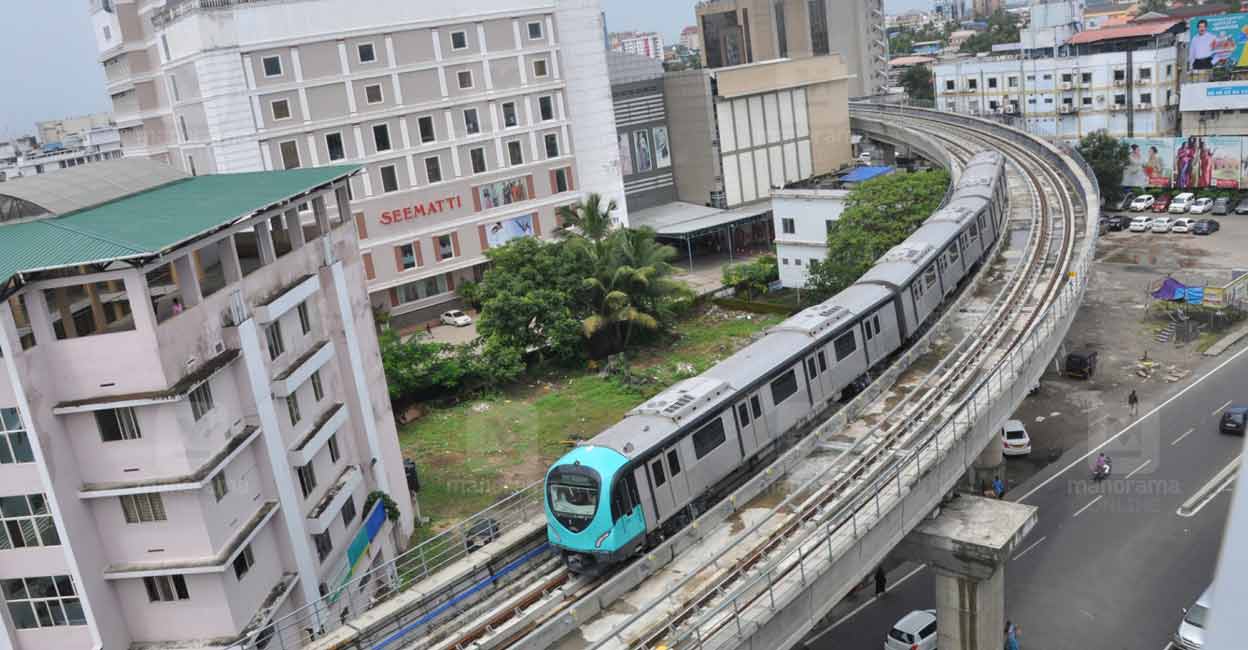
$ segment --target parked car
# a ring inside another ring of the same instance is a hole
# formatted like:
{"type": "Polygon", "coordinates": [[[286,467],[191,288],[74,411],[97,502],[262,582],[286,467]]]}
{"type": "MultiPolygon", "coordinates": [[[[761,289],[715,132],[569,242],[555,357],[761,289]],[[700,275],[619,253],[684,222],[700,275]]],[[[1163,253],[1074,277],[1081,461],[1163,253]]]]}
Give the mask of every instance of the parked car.
{"type": "MultiPolygon", "coordinates": [[[[1151,228],[1154,218],[1142,216],[1132,218],[1128,229],[1132,232],[1146,232],[1151,228]]],[[[1164,220],[1166,217],[1157,217],[1164,220]]]]}
{"type": "Polygon", "coordinates": [[[935,610],[915,610],[900,619],[888,633],[886,637],[884,646],[885,650],[937,650],[937,626],[935,610]]]}
{"type": "Polygon", "coordinates": [[[1168,208],[1168,212],[1176,214],[1182,214],[1187,212],[1194,200],[1194,195],[1188,192],[1184,192],[1173,197],[1168,208]]]}
{"type": "Polygon", "coordinates": [[[445,324],[460,327],[469,326],[472,322],[472,318],[460,310],[450,310],[441,314],[441,322],[445,324]]]}
{"type": "Polygon", "coordinates": [[[1230,209],[1230,199],[1226,197],[1220,197],[1215,199],[1211,210],[1211,214],[1218,215],[1227,215],[1230,209]]]}
{"type": "Polygon", "coordinates": [[[1138,212],[1146,210],[1154,204],[1155,200],[1152,195],[1144,194],[1138,196],[1131,201],[1129,205],[1129,210],[1138,212]]]}
{"type": "Polygon", "coordinates": [[[1105,218],[1109,231],[1117,231],[1126,230],[1130,224],[1132,219],[1133,218],[1121,215],[1116,215],[1105,218]]]}
{"type": "Polygon", "coordinates": [[[1194,234],[1199,235],[1209,235],[1220,230],[1220,225],[1218,221],[1211,219],[1200,219],[1191,225],[1190,231],[1194,234]]]}
{"type": "Polygon", "coordinates": [[[1219,424],[1219,431],[1222,433],[1235,433],[1243,435],[1245,431],[1246,418],[1248,420],[1248,407],[1237,406],[1233,406],[1224,411],[1219,424]]]}
{"type": "Polygon", "coordinates": [[[1133,192],[1127,190],[1120,199],[1111,203],[1110,208],[1113,211],[1125,211],[1135,199],[1137,195],[1133,192]]]}
{"type": "Polygon", "coordinates": [[[1194,214],[1203,214],[1207,213],[1211,210],[1214,203],[1214,199],[1207,197],[1201,197],[1194,200],[1189,209],[1189,213],[1194,214]]]}
{"type": "Polygon", "coordinates": [[[1190,232],[1191,226],[1198,220],[1193,218],[1185,217],[1181,217],[1171,221],[1170,232],[1173,233],[1185,234],[1190,232]]]}
{"type": "Polygon", "coordinates": [[[1089,350],[1071,352],[1067,355],[1064,370],[1064,374],[1071,377],[1086,379],[1091,378],[1095,372],[1097,361],[1097,352],[1089,350]]]}
{"type": "Polygon", "coordinates": [[[1183,617],[1173,638],[1173,646],[1178,650],[1201,650],[1203,646],[1203,637],[1211,604],[1211,587],[1205,590],[1191,607],[1183,609],[1183,617]]]}
{"type": "Polygon", "coordinates": [[[1234,210],[1235,213],[1241,215],[1248,214],[1248,196],[1243,196],[1238,202],[1235,207],[1234,210]]]}
{"type": "Polygon", "coordinates": [[[1030,454],[1032,450],[1029,436],[1022,422],[1018,420],[1007,420],[1003,426],[1002,431],[1003,454],[1007,456],[1017,456],[1030,454]]]}
{"type": "Polygon", "coordinates": [[[1150,228],[1153,233],[1168,233],[1173,222],[1169,217],[1163,216],[1152,218],[1152,222],[1150,228]]]}
{"type": "Polygon", "coordinates": [[[1171,196],[1167,194],[1166,195],[1162,195],[1156,198],[1152,206],[1152,210],[1155,212],[1162,213],[1166,212],[1171,202],[1171,196]]]}

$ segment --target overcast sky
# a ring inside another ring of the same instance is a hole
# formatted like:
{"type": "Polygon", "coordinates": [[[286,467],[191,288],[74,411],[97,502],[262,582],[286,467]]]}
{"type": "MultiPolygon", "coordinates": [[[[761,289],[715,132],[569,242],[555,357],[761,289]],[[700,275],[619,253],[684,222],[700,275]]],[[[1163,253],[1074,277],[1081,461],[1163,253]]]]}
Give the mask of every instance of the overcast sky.
{"type": "MultiPolygon", "coordinates": [[[[105,92],[103,71],[99,63],[88,16],[88,0],[4,0],[5,31],[0,47],[0,88],[5,89],[0,104],[0,140],[33,133],[36,121],[111,110],[111,104],[105,92]]],[[[609,30],[660,31],[667,42],[674,42],[683,26],[694,24],[694,2],[690,0],[602,0],[609,30]]],[[[885,0],[887,12],[896,12],[931,6],[931,0],[885,0]]]]}

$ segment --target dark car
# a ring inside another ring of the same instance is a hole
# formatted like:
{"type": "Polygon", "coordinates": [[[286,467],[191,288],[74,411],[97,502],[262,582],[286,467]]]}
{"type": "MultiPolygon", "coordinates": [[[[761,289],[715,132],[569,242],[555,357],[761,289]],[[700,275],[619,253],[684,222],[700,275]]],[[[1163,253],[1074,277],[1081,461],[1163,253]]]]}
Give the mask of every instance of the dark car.
{"type": "Polygon", "coordinates": [[[1152,206],[1152,211],[1156,213],[1165,213],[1168,209],[1171,200],[1171,196],[1167,194],[1162,195],[1157,197],[1152,206]]]}
{"type": "Polygon", "coordinates": [[[1230,207],[1230,199],[1226,197],[1222,197],[1215,199],[1210,212],[1215,215],[1224,215],[1228,214],[1230,207]]]}
{"type": "Polygon", "coordinates": [[[1224,411],[1219,426],[1220,433],[1233,433],[1243,435],[1245,431],[1246,420],[1248,420],[1248,408],[1244,407],[1232,407],[1224,411]]]}
{"type": "Polygon", "coordinates": [[[1216,220],[1210,219],[1200,219],[1191,225],[1191,233],[1198,235],[1209,235],[1220,230],[1220,225],[1216,220]]]}
{"type": "Polygon", "coordinates": [[[1239,200],[1234,209],[1234,213],[1241,215],[1248,214],[1248,196],[1244,196],[1239,200]]]}
{"type": "Polygon", "coordinates": [[[1114,211],[1125,211],[1133,200],[1137,197],[1136,192],[1126,191],[1120,199],[1111,203],[1110,209],[1114,211]]]}
{"type": "Polygon", "coordinates": [[[1068,376],[1078,378],[1087,379],[1091,378],[1095,372],[1097,361],[1097,351],[1080,351],[1072,352],[1067,355],[1064,372],[1068,376]]]}
{"type": "Polygon", "coordinates": [[[1107,218],[1107,224],[1110,231],[1120,231],[1125,230],[1129,227],[1132,217],[1125,215],[1115,215],[1107,218]]]}

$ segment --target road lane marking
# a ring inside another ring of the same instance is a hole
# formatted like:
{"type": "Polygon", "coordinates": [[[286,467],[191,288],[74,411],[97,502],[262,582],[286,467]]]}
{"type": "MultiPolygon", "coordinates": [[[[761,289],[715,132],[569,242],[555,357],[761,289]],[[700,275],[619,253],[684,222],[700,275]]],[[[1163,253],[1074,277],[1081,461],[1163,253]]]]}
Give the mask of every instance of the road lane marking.
{"type": "Polygon", "coordinates": [[[1014,556],[1013,560],[1017,561],[1021,557],[1047,539],[1047,536],[1045,536],[1036,541],[1030,545],[1014,556]]]}
{"type": "Polygon", "coordinates": [[[1183,434],[1170,443],[1172,447],[1176,445],[1186,437],[1195,431],[1195,429],[1191,428],[1183,434]]]}
{"type": "Polygon", "coordinates": [[[1209,372],[1197,379],[1191,384],[1181,390],[1173,396],[1152,409],[1143,417],[1132,422],[1119,432],[1090,450],[1084,455],[1078,458],[1013,501],[1022,502],[1041,489],[1090,457],[1126,433],[1139,422],[1153,415],[1207,379],[1213,376],[1227,365],[1237,360],[1248,351],[1247,346],[1224,361],[1209,372]]]}
{"type": "Polygon", "coordinates": [[[1215,416],[1223,410],[1232,404],[1233,400],[1228,400],[1227,402],[1212,412],[1211,415],[1215,416]]]}
{"type": "Polygon", "coordinates": [[[1093,505],[1103,498],[1104,495],[1099,495],[1083,507],[1074,513],[1071,518],[1077,517],[1093,505]]]}
{"type": "Polygon", "coordinates": [[[1134,475],[1141,470],[1146,466],[1151,463],[1151,459],[1147,459],[1140,465],[1124,477],[1124,480],[1129,479],[1134,475]]]}
{"type": "MultiPolygon", "coordinates": [[[[867,607],[875,602],[880,597],[874,596],[840,619],[821,630],[812,633],[805,638],[805,644],[808,645],[816,641],[821,637],[847,621],[867,607]]],[[[904,583],[910,578],[924,569],[926,565],[922,564],[892,584],[892,588],[895,589],[904,583]]]]}
{"type": "Polygon", "coordinates": [[[1231,483],[1235,480],[1235,471],[1241,462],[1242,456],[1237,456],[1177,509],[1176,514],[1182,517],[1193,517],[1231,483]]]}

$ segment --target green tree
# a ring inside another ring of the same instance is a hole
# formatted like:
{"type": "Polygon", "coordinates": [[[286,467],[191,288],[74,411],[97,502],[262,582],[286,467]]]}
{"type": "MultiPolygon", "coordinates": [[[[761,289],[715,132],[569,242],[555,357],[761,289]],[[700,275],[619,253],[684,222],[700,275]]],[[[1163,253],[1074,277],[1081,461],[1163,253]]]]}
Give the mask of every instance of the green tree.
{"type": "Polygon", "coordinates": [[[1137,10],[1136,15],[1140,15],[1151,12],[1164,13],[1168,12],[1168,4],[1167,0],[1140,0],[1136,5],[1137,10]]]}
{"type": "Polygon", "coordinates": [[[596,256],[592,273],[583,279],[583,285],[589,296],[589,312],[582,321],[584,335],[593,344],[596,339],[605,341],[605,345],[594,345],[595,350],[617,351],[627,346],[636,330],[654,332],[670,324],[672,314],[671,303],[683,295],[684,286],[670,277],[674,268],[670,264],[677,254],[674,248],[657,243],[652,229],[622,229],[612,233],[606,241],[606,254],[596,256]]]}
{"type": "Polygon", "coordinates": [[[923,172],[890,174],[861,184],[853,189],[847,199],[846,209],[828,232],[828,254],[826,259],[813,261],[808,270],[807,291],[802,298],[809,303],[821,302],[841,291],[861,277],[879,257],[904,240],[936,210],[949,185],[949,175],[942,170],[923,172]]]}
{"type": "Polygon", "coordinates": [[[908,30],[902,30],[889,39],[889,54],[894,57],[909,54],[914,50],[912,50],[914,39],[912,33],[908,30]]]}
{"type": "Polygon", "coordinates": [[[564,233],[573,236],[580,236],[594,242],[602,241],[609,233],[614,225],[611,214],[617,207],[613,199],[605,201],[598,193],[591,193],[584,200],[570,206],[563,206],[558,209],[557,214],[563,222],[564,233]]]}
{"type": "Polygon", "coordinates": [[[933,77],[931,69],[925,65],[912,65],[905,69],[899,79],[900,84],[904,87],[911,100],[934,101],[933,77]]]}
{"type": "Polygon", "coordinates": [[[1127,144],[1112,136],[1102,129],[1084,136],[1077,146],[1077,150],[1093,170],[1099,185],[1102,196],[1109,200],[1114,200],[1122,196],[1122,182],[1124,170],[1129,161],[1129,148],[1127,144]]]}
{"type": "Polygon", "coordinates": [[[976,53],[989,52],[994,44],[1019,43],[1019,18],[1015,15],[1006,12],[1001,8],[988,17],[988,27],[986,31],[980,32],[967,39],[960,48],[961,53],[976,53]]]}
{"type": "Polygon", "coordinates": [[[392,330],[384,330],[379,338],[383,365],[386,374],[389,393],[392,401],[402,404],[463,394],[482,389],[494,388],[514,380],[525,368],[520,349],[495,341],[479,338],[470,343],[458,345],[434,341],[423,335],[404,341],[392,330]]]}
{"type": "Polygon", "coordinates": [[[737,296],[743,295],[752,300],[754,296],[766,293],[771,282],[779,279],[778,261],[774,255],[764,255],[753,261],[729,265],[725,265],[722,271],[722,283],[733,288],[737,296]]]}

